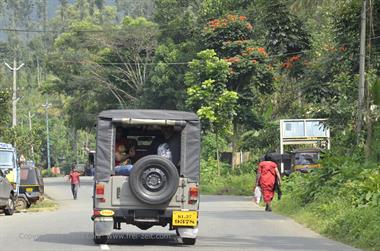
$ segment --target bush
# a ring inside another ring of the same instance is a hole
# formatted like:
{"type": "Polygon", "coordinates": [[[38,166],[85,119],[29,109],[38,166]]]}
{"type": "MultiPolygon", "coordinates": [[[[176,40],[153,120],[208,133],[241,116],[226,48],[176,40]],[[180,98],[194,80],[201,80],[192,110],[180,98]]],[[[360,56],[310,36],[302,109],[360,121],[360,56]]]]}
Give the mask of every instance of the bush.
{"type": "Polygon", "coordinates": [[[41,171],[42,177],[56,177],[60,176],[59,174],[55,174],[49,169],[44,169],[41,171]]]}
{"type": "Polygon", "coordinates": [[[292,174],[289,178],[284,178],[283,183],[283,191],[285,195],[281,201],[275,203],[275,209],[284,214],[292,217],[319,232],[333,238],[355,246],[371,250],[380,250],[380,167],[372,163],[363,164],[364,162],[361,157],[354,154],[350,157],[329,153],[322,161],[322,168],[307,174],[297,173],[292,174]]]}

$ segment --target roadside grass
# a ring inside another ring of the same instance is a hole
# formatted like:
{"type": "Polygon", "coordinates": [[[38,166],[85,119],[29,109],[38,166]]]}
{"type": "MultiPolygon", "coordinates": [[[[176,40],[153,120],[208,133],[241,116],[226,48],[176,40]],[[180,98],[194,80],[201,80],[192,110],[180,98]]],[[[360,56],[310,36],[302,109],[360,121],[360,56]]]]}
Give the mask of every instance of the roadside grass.
{"type": "Polygon", "coordinates": [[[58,209],[58,205],[55,201],[45,197],[45,199],[41,201],[37,201],[36,204],[32,204],[31,207],[26,210],[28,212],[38,212],[49,211],[53,211],[57,209],[58,209]]]}
{"type": "MultiPolygon", "coordinates": [[[[325,156],[322,163],[323,168],[319,169],[307,174],[295,173],[288,177],[284,177],[282,184],[283,196],[281,200],[274,199],[273,204],[274,211],[294,219],[312,230],[332,239],[369,251],[380,251],[380,166],[376,163],[365,163],[361,158],[354,155],[349,157],[331,153],[325,156]]],[[[220,176],[215,175],[215,163],[209,161],[203,163],[203,171],[201,175],[201,188],[202,194],[226,195],[239,195],[252,196],[253,185],[255,178],[254,169],[251,165],[237,171],[222,167],[220,176]]]]}
{"type": "Polygon", "coordinates": [[[316,201],[307,205],[302,207],[298,201],[288,195],[284,195],[281,201],[274,201],[273,207],[275,211],[285,216],[290,217],[309,228],[327,237],[365,250],[380,251],[380,207],[353,207],[344,201],[344,199],[338,199],[329,203],[324,203],[316,201]]]}
{"type": "Polygon", "coordinates": [[[251,174],[244,174],[240,175],[230,175],[216,176],[211,180],[202,180],[201,176],[201,190],[202,194],[225,195],[242,195],[249,196],[253,194],[252,190],[254,178],[251,174]]]}
{"type": "Polygon", "coordinates": [[[323,235],[355,247],[365,250],[380,251],[380,166],[376,163],[366,163],[356,156],[348,157],[343,157],[336,154],[331,154],[326,156],[322,163],[322,168],[307,174],[294,173],[289,177],[283,179],[282,187],[284,195],[281,201],[274,201],[273,209],[280,214],[293,218],[298,222],[323,235]]]}

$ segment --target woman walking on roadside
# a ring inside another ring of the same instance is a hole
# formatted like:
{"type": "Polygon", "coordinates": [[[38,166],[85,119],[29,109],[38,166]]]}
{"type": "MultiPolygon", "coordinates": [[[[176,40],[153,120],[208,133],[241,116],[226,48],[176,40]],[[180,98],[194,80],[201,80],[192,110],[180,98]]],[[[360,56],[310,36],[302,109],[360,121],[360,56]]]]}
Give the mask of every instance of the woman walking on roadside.
{"type": "Polygon", "coordinates": [[[272,211],[271,206],[271,202],[274,196],[276,177],[277,177],[278,186],[279,184],[280,186],[281,178],[280,174],[277,168],[277,163],[273,162],[271,157],[267,154],[268,155],[265,155],[264,161],[261,161],[258,168],[257,172],[256,181],[256,187],[260,186],[263,197],[263,199],[266,204],[265,211],[272,211]]]}

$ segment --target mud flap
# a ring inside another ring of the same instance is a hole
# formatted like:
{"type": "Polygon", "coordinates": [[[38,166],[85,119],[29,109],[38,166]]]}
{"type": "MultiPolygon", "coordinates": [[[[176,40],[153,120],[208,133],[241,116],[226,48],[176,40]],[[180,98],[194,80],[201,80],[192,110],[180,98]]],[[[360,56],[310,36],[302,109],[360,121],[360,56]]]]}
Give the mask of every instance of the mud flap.
{"type": "Polygon", "coordinates": [[[177,229],[178,233],[181,238],[196,238],[198,233],[198,228],[179,227],[177,229]]]}
{"type": "Polygon", "coordinates": [[[96,217],[94,220],[94,236],[110,236],[113,230],[114,222],[112,217],[96,217]]]}

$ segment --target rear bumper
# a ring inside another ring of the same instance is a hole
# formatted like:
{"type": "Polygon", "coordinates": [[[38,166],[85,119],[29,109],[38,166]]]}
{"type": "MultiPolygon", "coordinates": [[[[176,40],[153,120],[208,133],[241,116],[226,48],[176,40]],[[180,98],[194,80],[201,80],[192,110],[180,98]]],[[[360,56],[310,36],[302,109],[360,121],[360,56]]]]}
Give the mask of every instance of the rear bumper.
{"type": "MultiPolygon", "coordinates": [[[[115,208],[113,209],[103,209],[105,210],[109,210],[114,212],[113,216],[105,217],[101,215],[97,216],[93,216],[90,218],[94,221],[100,218],[104,219],[105,218],[111,219],[116,222],[123,222],[127,224],[130,224],[138,226],[144,225],[145,226],[149,225],[150,226],[165,226],[170,223],[171,229],[177,228],[181,228],[186,229],[182,227],[173,227],[172,224],[173,211],[181,211],[181,208],[172,208],[164,210],[152,209],[137,209],[115,208]]],[[[93,211],[102,211],[102,209],[96,209],[93,211]]],[[[190,229],[195,229],[195,227],[187,227],[190,229]]],[[[191,230],[187,230],[187,232],[191,230]]]]}

